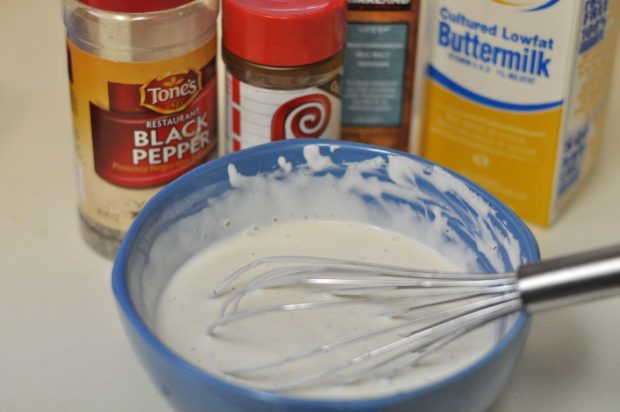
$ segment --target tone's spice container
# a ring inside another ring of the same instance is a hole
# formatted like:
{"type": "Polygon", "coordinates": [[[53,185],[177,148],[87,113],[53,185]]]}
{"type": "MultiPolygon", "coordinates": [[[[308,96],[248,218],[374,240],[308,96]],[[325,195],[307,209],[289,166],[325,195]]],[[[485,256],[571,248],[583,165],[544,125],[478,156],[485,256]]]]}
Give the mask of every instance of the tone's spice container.
{"type": "Polygon", "coordinates": [[[224,0],[222,7],[223,44],[222,53],[227,70],[226,77],[226,152],[232,152],[271,141],[293,138],[327,138],[336,139],[340,137],[341,105],[339,87],[345,42],[346,0],[302,0],[292,1],[270,0],[224,0]]]}
{"type": "Polygon", "coordinates": [[[420,0],[348,0],[348,22],[346,56],[342,86],[343,115],[342,126],[342,139],[386,146],[406,151],[409,149],[412,102],[420,0]]]}
{"type": "Polygon", "coordinates": [[[215,73],[217,0],[64,0],[70,87],[72,101],[79,196],[79,213],[84,237],[91,246],[105,256],[113,256],[125,232],[142,207],[162,186],[216,154],[217,135],[216,124],[216,80],[215,73]]]}
{"type": "Polygon", "coordinates": [[[417,106],[421,111],[423,123],[413,143],[423,156],[440,163],[478,182],[505,202],[526,220],[544,226],[549,225],[571,198],[595,163],[602,138],[620,16],[620,2],[603,0],[573,1],[542,0],[517,2],[478,0],[437,0],[424,3],[421,20],[426,26],[421,43],[425,56],[419,59],[418,74],[424,73],[424,103],[417,106]]]}

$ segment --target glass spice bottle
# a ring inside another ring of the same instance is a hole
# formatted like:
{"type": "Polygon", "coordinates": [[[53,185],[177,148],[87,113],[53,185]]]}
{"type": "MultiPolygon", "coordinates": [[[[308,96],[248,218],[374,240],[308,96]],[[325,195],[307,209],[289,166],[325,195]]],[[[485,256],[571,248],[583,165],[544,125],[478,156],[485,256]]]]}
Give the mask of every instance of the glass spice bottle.
{"type": "Polygon", "coordinates": [[[276,0],[224,0],[222,6],[223,48],[222,55],[227,70],[226,77],[226,153],[234,152],[245,148],[272,141],[291,138],[323,138],[338,139],[340,134],[341,107],[339,86],[342,67],[346,25],[346,0],[302,0],[285,2],[276,0]]]}
{"type": "Polygon", "coordinates": [[[346,56],[343,73],[342,92],[343,109],[342,118],[342,139],[389,147],[409,152],[410,131],[418,124],[413,124],[412,114],[419,12],[421,5],[421,0],[403,0],[395,1],[373,0],[348,0],[348,19],[346,56]]]}
{"type": "Polygon", "coordinates": [[[64,0],[70,90],[72,103],[81,226],[83,236],[88,244],[105,256],[112,257],[129,226],[142,207],[163,185],[216,154],[217,133],[216,126],[216,37],[218,0],[64,0]]]}

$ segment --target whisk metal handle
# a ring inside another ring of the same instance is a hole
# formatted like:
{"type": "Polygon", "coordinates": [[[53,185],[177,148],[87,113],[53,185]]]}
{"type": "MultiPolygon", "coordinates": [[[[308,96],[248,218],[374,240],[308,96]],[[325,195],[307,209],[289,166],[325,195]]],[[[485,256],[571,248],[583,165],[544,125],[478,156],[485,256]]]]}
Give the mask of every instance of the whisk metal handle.
{"type": "Polygon", "coordinates": [[[519,289],[523,304],[528,311],[533,312],[574,302],[588,300],[605,295],[616,293],[620,285],[620,244],[602,249],[532,263],[521,266],[517,271],[519,289]]]}

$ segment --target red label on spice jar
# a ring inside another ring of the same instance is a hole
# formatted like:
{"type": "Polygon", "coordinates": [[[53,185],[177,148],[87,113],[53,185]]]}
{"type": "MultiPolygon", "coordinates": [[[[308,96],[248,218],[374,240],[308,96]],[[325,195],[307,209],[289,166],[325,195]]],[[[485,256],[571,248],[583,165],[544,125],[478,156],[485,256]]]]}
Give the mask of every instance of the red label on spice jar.
{"type": "Polygon", "coordinates": [[[338,76],[321,86],[290,90],[272,90],[258,87],[242,82],[228,72],[226,85],[227,97],[227,151],[232,152],[276,140],[300,138],[321,138],[338,139],[340,134],[340,118],[341,106],[338,88],[339,84],[338,76]]]}
{"type": "Polygon", "coordinates": [[[91,54],[75,46],[71,41],[67,42],[74,129],[80,214],[90,225],[124,233],[147,201],[165,184],[215,155],[217,138],[216,64],[217,39],[214,35],[203,45],[185,54],[167,59],[147,61],[118,61],[91,54]]]}
{"type": "Polygon", "coordinates": [[[288,101],[279,107],[273,115],[271,130],[271,141],[282,140],[288,138],[310,138],[322,136],[325,132],[330,122],[332,115],[332,111],[330,99],[324,95],[320,94],[309,94],[288,101]]]}
{"type": "Polygon", "coordinates": [[[152,80],[145,84],[124,84],[108,82],[110,110],[106,110],[91,102],[90,107],[95,171],[103,179],[116,185],[127,187],[150,187],[167,183],[206,160],[216,143],[217,137],[213,126],[216,120],[216,85],[214,63],[199,71],[191,70],[186,72],[171,74],[159,79],[152,80]]]}

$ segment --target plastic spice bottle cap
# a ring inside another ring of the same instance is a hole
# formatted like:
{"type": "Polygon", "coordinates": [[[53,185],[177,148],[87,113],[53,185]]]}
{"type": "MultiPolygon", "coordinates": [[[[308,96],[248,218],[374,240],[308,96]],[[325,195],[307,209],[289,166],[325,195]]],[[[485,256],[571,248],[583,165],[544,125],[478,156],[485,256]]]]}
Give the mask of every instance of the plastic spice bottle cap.
{"type": "Polygon", "coordinates": [[[223,42],[225,48],[236,56],[253,63],[276,67],[290,67],[307,65],[328,59],[342,50],[345,43],[346,15],[346,0],[223,0],[222,12],[223,42]]]}
{"type": "Polygon", "coordinates": [[[155,12],[175,8],[193,1],[194,0],[78,0],[78,1],[91,7],[103,10],[122,13],[136,13],[155,12]]]}

